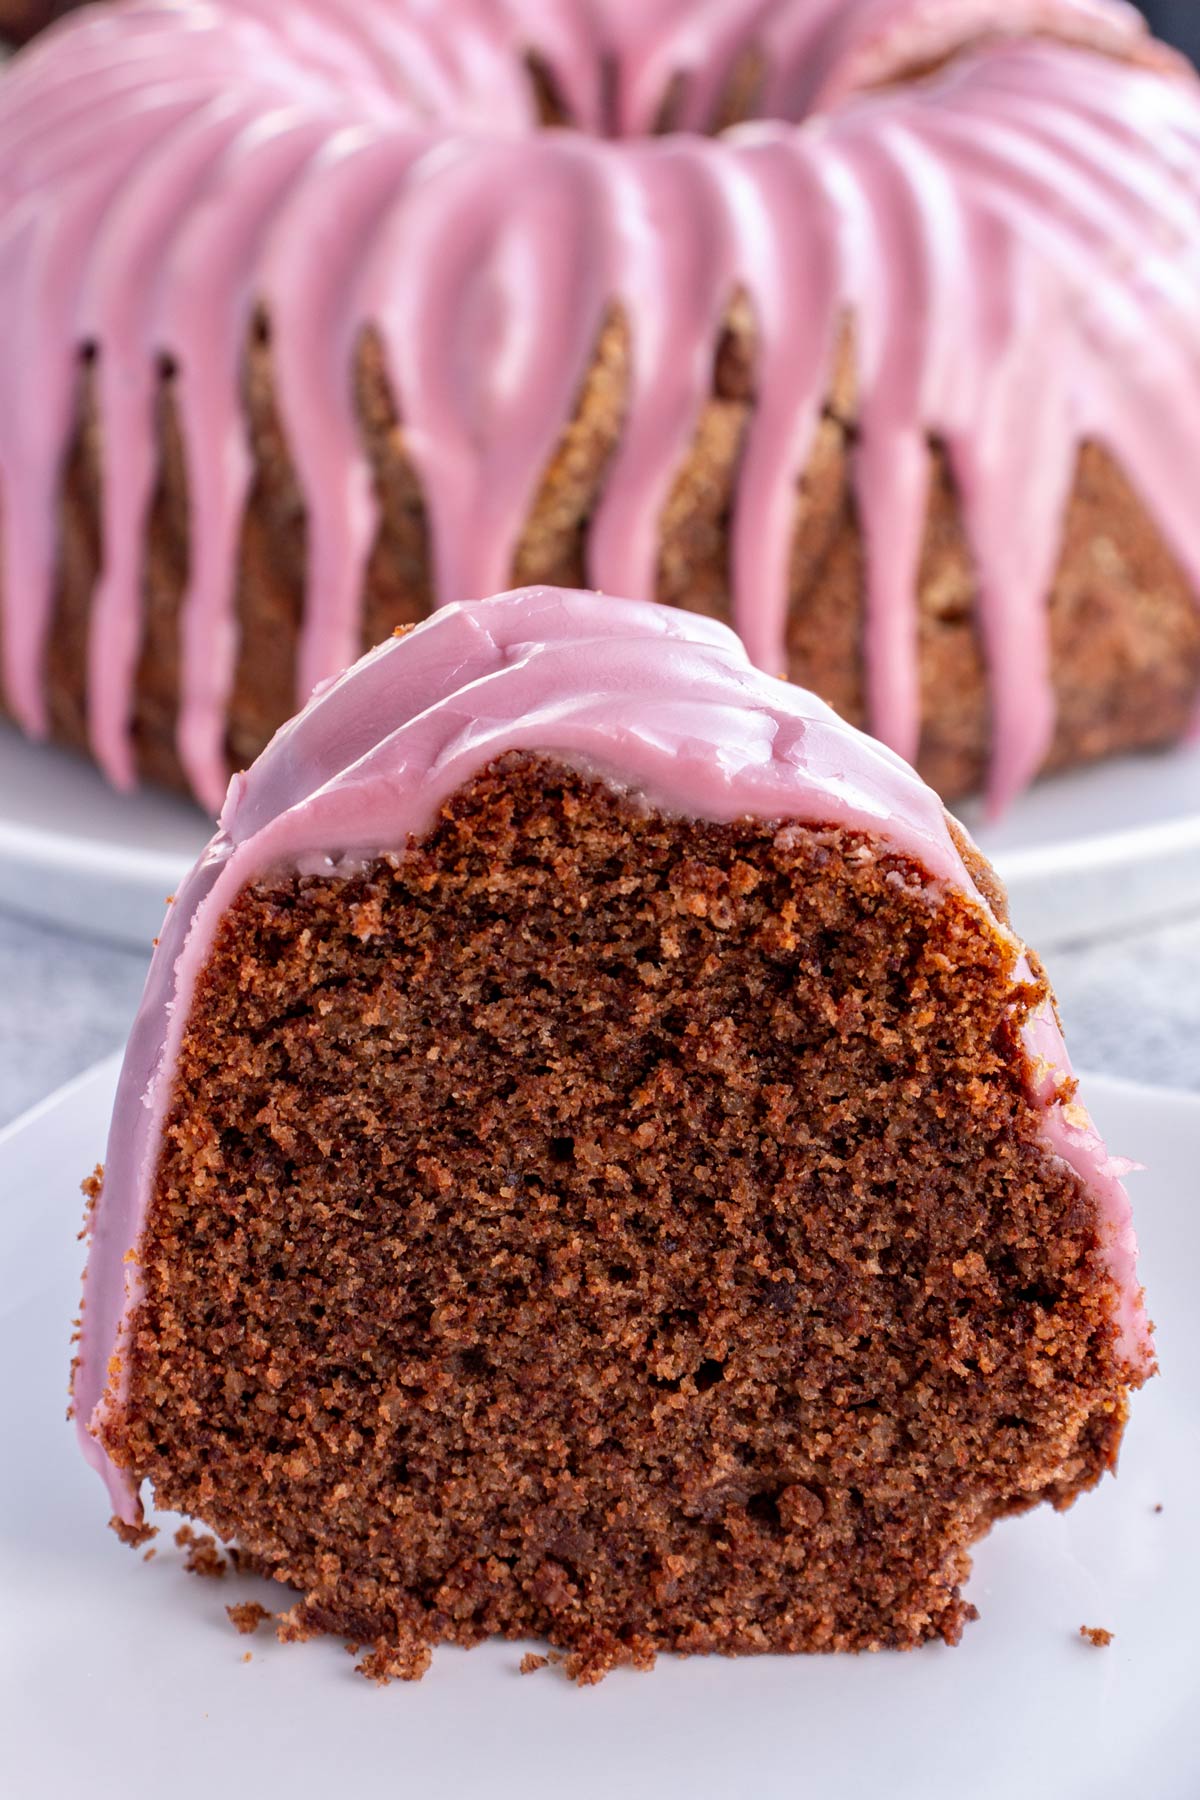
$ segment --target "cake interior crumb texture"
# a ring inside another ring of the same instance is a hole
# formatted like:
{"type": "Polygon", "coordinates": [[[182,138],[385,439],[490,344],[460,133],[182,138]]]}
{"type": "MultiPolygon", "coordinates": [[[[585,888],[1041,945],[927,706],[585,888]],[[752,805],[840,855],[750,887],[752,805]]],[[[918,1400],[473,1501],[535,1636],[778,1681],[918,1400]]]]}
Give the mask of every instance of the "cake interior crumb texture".
{"type": "Polygon", "coordinates": [[[339,877],[281,874],[247,887],[221,923],[192,1007],[140,1255],[146,1289],[129,1348],[129,1398],[103,1434],[113,1459],[298,1594],[281,1635],[342,1634],[364,1649],[360,1668],[381,1679],[422,1674],[433,1646],[503,1634],[549,1641],[583,1682],[664,1651],[867,1651],[957,1640],[973,1609],[962,1595],[971,1546],[995,1520],[1045,1499],[1062,1507],[1114,1464],[1135,1371],[1123,1363],[1093,1198],[1045,1145],[1026,1088],[1021,1022],[1047,991],[1036,975],[1013,1006],[1013,944],[962,892],[933,892],[915,865],[856,834],[749,821],[726,826],[664,816],[551,760],[513,752],[458,791],[422,842],[339,877]]]}

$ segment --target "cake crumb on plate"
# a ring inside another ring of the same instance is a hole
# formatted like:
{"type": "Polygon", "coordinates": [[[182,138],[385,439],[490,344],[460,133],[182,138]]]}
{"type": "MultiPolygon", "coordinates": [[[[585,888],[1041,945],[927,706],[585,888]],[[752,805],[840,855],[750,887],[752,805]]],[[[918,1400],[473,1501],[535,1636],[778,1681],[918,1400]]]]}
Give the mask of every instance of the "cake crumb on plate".
{"type": "Polygon", "coordinates": [[[177,1546],[186,1550],[185,1567],[189,1573],[212,1579],[222,1578],[226,1574],[227,1564],[218,1547],[216,1540],[209,1534],[196,1532],[185,1523],[175,1533],[174,1541],[177,1546]]]}
{"type": "Polygon", "coordinates": [[[257,1602],[251,1601],[226,1606],[226,1612],[231,1622],[240,1635],[250,1635],[257,1631],[260,1625],[272,1616],[268,1609],[257,1602]]]}

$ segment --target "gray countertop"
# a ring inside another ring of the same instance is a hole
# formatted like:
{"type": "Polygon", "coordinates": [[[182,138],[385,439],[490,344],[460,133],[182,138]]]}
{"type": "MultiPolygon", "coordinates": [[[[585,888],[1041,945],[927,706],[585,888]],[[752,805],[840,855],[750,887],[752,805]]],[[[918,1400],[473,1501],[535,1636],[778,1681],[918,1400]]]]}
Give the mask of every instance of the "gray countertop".
{"type": "MultiPolygon", "coordinates": [[[[136,952],[98,944],[0,914],[0,1126],[122,1044],[139,1000],[146,959],[136,952]]],[[[1191,918],[1166,928],[1105,944],[1057,952],[1049,961],[1076,1067],[1160,1086],[1200,1090],[1200,918],[1191,918]]]]}

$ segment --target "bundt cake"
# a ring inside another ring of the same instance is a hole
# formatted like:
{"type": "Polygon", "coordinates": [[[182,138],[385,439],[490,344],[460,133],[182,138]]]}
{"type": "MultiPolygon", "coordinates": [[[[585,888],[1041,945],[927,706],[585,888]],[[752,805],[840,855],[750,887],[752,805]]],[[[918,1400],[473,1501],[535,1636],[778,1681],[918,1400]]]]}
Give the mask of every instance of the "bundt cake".
{"type": "Polygon", "coordinates": [[[1128,1396],[1153,1369],[1126,1193],[1078,1098],[1043,972],[1012,935],[993,874],[919,777],[800,688],[760,673],[727,626],[648,603],[538,589],[439,611],[326,686],[231,788],[218,833],[172,905],[125,1061],[102,1179],[95,1179],[74,1407],[84,1453],[105,1474],[121,1533],[142,1539],[141,1483],[299,1592],[281,1633],[339,1632],[365,1648],[368,1674],[420,1674],[433,1644],[538,1634],[561,1647],[582,1679],[663,1649],[735,1652],[871,1649],[960,1636],[969,1550],[996,1519],[1047,1500],[1062,1508],[1115,1464],[1128,1396]]]}
{"type": "Polygon", "coordinates": [[[1193,473],[1200,447],[1200,89],[1125,6],[1094,0],[425,0],[130,0],[77,14],[19,56],[0,82],[0,554],[4,704],[23,729],[87,748],[117,785],[141,775],[190,788],[215,811],[231,769],[245,766],[313,686],[434,605],[534,580],[593,586],[699,609],[736,626],[757,665],[808,685],[917,765],[947,797],[985,785],[998,805],[1042,769],[1177,740],[1193,719],[1200,687],[1200,518],[1193,473]]]}

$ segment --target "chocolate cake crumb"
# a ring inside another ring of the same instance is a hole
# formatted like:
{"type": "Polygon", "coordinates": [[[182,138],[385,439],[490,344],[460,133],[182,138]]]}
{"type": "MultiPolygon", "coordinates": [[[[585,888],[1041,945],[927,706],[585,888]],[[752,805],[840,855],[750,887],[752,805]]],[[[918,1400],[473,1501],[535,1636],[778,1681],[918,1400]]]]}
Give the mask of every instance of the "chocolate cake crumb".
{"type": "Polygon", "coordinates": [[[276,1640],[282,1644],[305,1642],[320,1634],[320,1627],[310,1619],[303,1603],[298,1603],[276,1617],[276,1640]]]}
{"type": "Polygon", "coordinates": [[[143,1561],[148,1563],[154,1559],[157,1554],[157,1548],[152,1546],[143,1553],[143,1561]]]}
{"type": "Polygon", "coordinates": [[[420,1680],[428,1670],[433,1656],[429,1644],[407,1639],[398,1644],[380,1641],[356,1664],[356,1671],[379,1686],[387,1685],[394,1680],[409,1682],[420,1680]]]}
{"type": "Polygon", "coordinates": [[[250,1651],[246,1651],[241,1658],[242,1663],[246,1664],[252,1661],[253,1653],[250,1651]]]}
{"type": "Polygon", "coordinates": [[[174,1542],[179,1547],[187,1550],[184,1567],[188,1572],[209,1579],[223,1578],[227,1569],[227,1564],[217,1545],[216,1540],[208,1534],[195,1532],[189,1525],[185,1524],[175,1532],[174,1542]]]}
{"type": "Polygon", "coordinates": [[[628,1666],[638,1672],[650,1672],[656,1664],[657,1654],[652,1642],[639,1638],[628,1644],[598,1637],[595,1642],[568,1653],[561,1659],[564,1672],[568,1679],[580,1686],[596,1685],[615,1669],[628,1666]]]}
{"type": "Polygon", "coordinates": [[[253,1601],[228,1605],[226,1609],[227,1615],[239,1634],[248,1635],[255,1633],[261,1624],[273,1616],[268,1610],[259,1603],[253,1601]]]}
{"type": "Polygon", "coordinates": [[[532,1653],[526,1653],[521,1659],[519,1666],[519,1672],[524,1676],[538,1671],[548,1666],[549,1660],[548,1656],[532,1653]]]}
{"type": "Polygon", "coordinates": [[[214,1540],[206,1543],[199,1543],[190,1550],[185,1560],[185,1567],[188,1572],[208,1579],[219,1579],[225,1577],[227,1566],[225,1560],[221,1557],[214,1540]]]}
{"type": "Polygon", "coordinates": [[[957,1642],[974,1610],[962,1596],[972,1547],[994,1522],[1044,1500],[1064,1507],[1115,1464],[1130,1387],[1144,1376],[1123,1353],[1093,1199],[1076,1173],[1047,1149],[1018,1034],[1050,994],[1039,968],[1014,989],[1015,945],[956,890],[933,897],[922,869],[857,833],[744,820],[722,825],[662,815],[546,758],[503,757],[451,797],[425,839],[343,876],[272,874],[245,888],[223,919],[196,987],[139,1254],[146,1286],[132,1341],[128,1402],[103,1439],[116,1463],[168,1505],[246,1547],[236,1558],[300,1592],[275,1626],[281,1643],[329,1633],[365,1646],[357,1668],[372,1681],[419,1678],[435,1645],[540,1637],[578,1683],[653,1663],[656,1653],[854,1651],[957,1642]]]}
{"type": "Polygon", "coordinates": [[[85,1198],[85,1204],[83,1222],[77,1237],[80,1242],[88,1237],[91,1230],[95,1212],[102,1190],[104,1169],[102,1164],[97,1164],[92,1173],[81,1184],[81,1191],[85,1198]]]}
{"type": "Polygon", "coordinates": [[[1162,1514],[1164,1509],[1162,1503],[1156,1503],[1153,1510],[1156,1515],[1162,1514]]]}
{"type": "Polygon", "coordinates": [[[137,1525],[128,1523],[114,1515],[109,1521],[109,1525],[122,1543],[131,1548],[140,1548],[158,1535],[157,1528],[144,1522],[137,1525]]]}
{"type": "Polygon", "coordinates": [[[1114,1633],[1106,1628],[1084,1626],[1079,1627],[1079,1636],[1095,1648],[1109,1647],[1114,1639],[1114,1633]]]}
{"type": "Polygon", "coordinates": [[[275,1578],[275,1569],[267,1559],[256,1555],[237,1545],[228,1545],[225,1550],[230,1563],[237,1573],[268,1579],[275,1578]]]}

